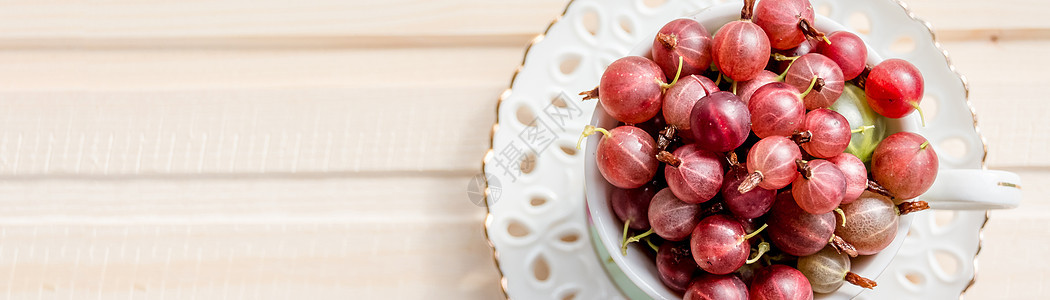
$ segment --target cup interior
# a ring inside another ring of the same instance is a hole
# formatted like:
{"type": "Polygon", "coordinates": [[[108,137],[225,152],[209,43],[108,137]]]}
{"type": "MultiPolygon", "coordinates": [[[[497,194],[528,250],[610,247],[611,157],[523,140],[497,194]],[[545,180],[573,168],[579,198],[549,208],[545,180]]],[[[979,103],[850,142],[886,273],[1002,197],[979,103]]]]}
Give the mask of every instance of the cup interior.
{"type": "MultiPolygon", "coordinates": [[[[644,251],[652,251],[637,244],[631,244],[626,256],[620,254],[620,247],[623,224],[615,217],[608,200],[614,187],[605,180],[597,169],[595,158],[595,150],[600,137],[596,136],[587,139],[585,158],[586,199],[591,221],[601,242],[597,247],[604,247],[610,254],[615,263],[638,288],[654,299],[680,299],[681,295],[667,288],[661,281],[654,262],[644,251]]],[[[912,216],[906,215],[901,217],[896,238],[887,248],[876,255],[853,257],[851,271],[865,277],[874,279],[884,271],[903,244],[912,220],[912,216]]],[[[742,3],[728,3],[708,8],[688,17],[701,23],[709,32],[714,33],[725,24],[738,19],[742,3]]],[[[885,119],[886,135],[902,131],[916,132],[920,122],[917,114],[913,113],[899,119],[885,119]]],[[[593,127],[612,128],[618,125],[618,121],[608,115],[601,105],[597,105],[590,123],[593,127]]],[[[862,292],[861,288],[845,283],[842,288],[833,293],[825,294],[815,294],[816,299],[849,299],[862,292]]],[[[643,39],[628,55],[651,57],[651,45],[657,31],[653,31],[643,39]]],[[[816,15],[815,26],[821,31],[827,33],[849,29],[825,17],[816,15]]],[[[883,60],[869,45],[867,64],[874,65],[883,60]]]]}

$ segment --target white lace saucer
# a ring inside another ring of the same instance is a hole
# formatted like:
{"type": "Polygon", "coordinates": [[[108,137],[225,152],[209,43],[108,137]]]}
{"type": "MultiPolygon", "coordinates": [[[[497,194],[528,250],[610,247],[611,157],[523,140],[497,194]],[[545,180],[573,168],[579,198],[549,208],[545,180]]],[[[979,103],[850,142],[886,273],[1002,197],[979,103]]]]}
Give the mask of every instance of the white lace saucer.
{"type": "MultiPolygon", "coordinates": [[[[624,297],[604,270],[589,236],[584,202],[583,153],[574,149],[581,128],[590,121],[595,102],[581,102],[577,93],[594,87],[606,65],[629,52],[645,33],[653,31],[668,21],[723,1],[701,0],[670,0],[654,6],[645,0],[576,0],[527,48],[524,61],[513,77],[511,87],[502,92],[492,136],[492,147],[483,160],[484,173],[496,179],[489,182],[485,228],[500,272],[503,291],[511,299],[620,299],[624,297]]],[[[968,91],[964,78],[956,72],[926,22],[916,19],[903,3],[887,0],[857,1],[811,0],[819,13],[856,30],[884,58],[902,57],[917,65],[928,81],[922,108],[927,111],[927,126],[920,132],[940,149],[942,168],[983,168],[986,148],[967,97],[968,91]]],[[[980,231],[988,217],[984,211],[935,212],[917,213],[903,247],[878,280],[878,288],[860,294],[857,299],[957,299],[973,282],[976,271],[976,255],[980,249],[980,231]]]]}

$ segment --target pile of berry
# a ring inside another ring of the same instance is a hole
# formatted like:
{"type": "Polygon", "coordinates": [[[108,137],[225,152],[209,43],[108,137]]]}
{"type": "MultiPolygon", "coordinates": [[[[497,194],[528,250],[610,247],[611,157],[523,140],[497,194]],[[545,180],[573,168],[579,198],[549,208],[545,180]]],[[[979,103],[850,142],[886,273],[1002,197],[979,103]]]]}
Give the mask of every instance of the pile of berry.
{"type": "Polygon", "coordinates": [[[938,157],[927,140],[918,134],[903,131],[884,137],[886,120],[900,118],[918,109],[923,93],[923,78],[915,66],[901,59],[888,59],[874,66],[866,65],[868,49],[858,35],[842,31],[825,34],[816,30],[812,5],[804,0],[746,0],[739,20],[723,25],[713,37],[701,24],[689,18],[667,22],[653,41],[651,57],[631,56],[617,60],[607,67],[597,88],[580,94],[586,99],[598,98],[606,113],[621,123],[610,130],[587,126],[581,138],[601,132],[595,157],[598,170],[615,189],[610,195],[611,208],[623,224],[622,252],[626,253],[628,243],[641,242],[650,246],[662,282],[688,299],[811,299],[814,293],[832,293],[846,282],[870,289],[877,283],[850,272],[851,257],[877,254],[896,238],[900,215],[929,208],[924,201],[909,201],[929,189],[937,175],[938,157]]]}

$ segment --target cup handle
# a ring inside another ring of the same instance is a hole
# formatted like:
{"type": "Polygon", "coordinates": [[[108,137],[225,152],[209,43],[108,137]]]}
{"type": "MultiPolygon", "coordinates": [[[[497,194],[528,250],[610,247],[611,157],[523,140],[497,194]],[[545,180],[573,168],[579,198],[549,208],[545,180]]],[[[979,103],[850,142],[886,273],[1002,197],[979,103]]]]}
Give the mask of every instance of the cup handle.
{"type": "Polygon", "coordinates": [[[1020,176],[1011,172],[995,170],[967,169],[943,169],[938,171],[938,175],[930,189],[918,199],[927,201],[932,209],[957,210],[974,210],[1007,209],[1017,207],[1021,200],[1021,183],[1020,176]]]}

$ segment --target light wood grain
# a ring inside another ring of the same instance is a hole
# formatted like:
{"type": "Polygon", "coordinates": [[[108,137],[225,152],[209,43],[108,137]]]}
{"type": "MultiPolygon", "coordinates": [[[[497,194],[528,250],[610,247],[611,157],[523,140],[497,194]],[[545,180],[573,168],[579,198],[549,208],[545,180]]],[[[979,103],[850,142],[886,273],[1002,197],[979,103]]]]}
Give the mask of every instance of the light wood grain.
{"type": "MultiPolygon", "coordinates": [[[[481,230],[484,209],[471,203],[464,193],[470,176],[479,171],[495,109],[495,100],[521,60],[524,45],[562,11],[567,1],[454,0],[373,2],[321,0],[118,1],[80,2],[50,0],[0,2],[0,193],[0,299],[219,299],[424,298],[491,299],[500,297],[498,277],[481,230]]],[[[1050,240],[1044,225],[1050,218],[1050,155],[1050,103],[1044,101],[1050,44],[1050,3],[1044,1],[908,0],[915,13],[933,24],[961,72],[970,79],[971,96],[989,146],[988,166],[1022,173],[1026,195],[1020,210],[994,212],[985,233],[978,280],[968,299],[1050,299],[1050,289],[1044,287],[1050,265],[1044,257],[1050,240]]]]}

